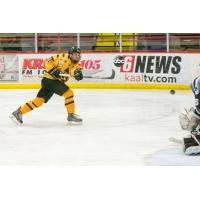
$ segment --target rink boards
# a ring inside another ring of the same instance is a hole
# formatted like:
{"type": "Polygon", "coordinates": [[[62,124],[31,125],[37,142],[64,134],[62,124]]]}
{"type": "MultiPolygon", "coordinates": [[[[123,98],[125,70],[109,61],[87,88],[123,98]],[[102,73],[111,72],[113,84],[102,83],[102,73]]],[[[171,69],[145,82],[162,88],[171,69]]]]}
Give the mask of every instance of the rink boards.
{"type": "MultiPolygon", "coordinates": [[[[184,90],[190,89],[190,85],[193,78],[199,75],[199,71],[200,55],[198,54],[163,53],[83,53],[80,63],[83,69],[83,73],[85,77],[82,81],[78,82],[75,80],[71,80],[67,83],[73,88],[85,88],[106,89],[104,88],[113,89],[186,89],[184,90]]],[[[44,60],[55,54],[46,53],[48,54],[39,54],[0,54],[0,89],[23,89],[40,88],[40,83],[44,69],[44,60]]]]}

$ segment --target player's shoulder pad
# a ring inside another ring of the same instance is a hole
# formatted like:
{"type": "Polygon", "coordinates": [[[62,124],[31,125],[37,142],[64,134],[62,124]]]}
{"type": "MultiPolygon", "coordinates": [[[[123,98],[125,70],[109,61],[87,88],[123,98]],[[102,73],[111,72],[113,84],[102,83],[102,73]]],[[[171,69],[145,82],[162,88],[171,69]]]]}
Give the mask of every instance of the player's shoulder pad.
{"type": "Polygon", "coordinates": [[[53,62],[54,61],[58,58],[58,55],[54,55],[51,57],[53,62]]]}
{"type": "Polygon", "coordinates": [[[63,57],[63,54],[57,54],[52,57],[54,58],[52,59],[57,60],[63,57]]]}

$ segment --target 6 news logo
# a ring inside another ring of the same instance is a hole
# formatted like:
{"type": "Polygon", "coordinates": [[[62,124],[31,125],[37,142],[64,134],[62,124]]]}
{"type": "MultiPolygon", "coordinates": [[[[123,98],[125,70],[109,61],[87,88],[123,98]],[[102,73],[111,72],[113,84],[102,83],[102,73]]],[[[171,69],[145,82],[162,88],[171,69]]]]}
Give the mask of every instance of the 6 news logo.
{"type": "Polygon", "coordinates": [[[120,67],[120,72],[133,72],[134,66],[135,56],[124,56],[118,55],[120,56],[116,56],[114,59],[114,64],[116,67],[120,67]]]}
{"type": "Polygon", "coordinates": [[[123,55],[119,55],[114,58],[113,62],[116,67],[120,67],[120,72],[129,73],[146,73],[150,74],[153,73],[160,74],[158,73],[169,74],[167,73],[175,74],[179,74],[181,70],[181,66],[182,58],[181,56],[161,55],[129,55],[131,56],[127,55],[121,56],[123,55]]]}

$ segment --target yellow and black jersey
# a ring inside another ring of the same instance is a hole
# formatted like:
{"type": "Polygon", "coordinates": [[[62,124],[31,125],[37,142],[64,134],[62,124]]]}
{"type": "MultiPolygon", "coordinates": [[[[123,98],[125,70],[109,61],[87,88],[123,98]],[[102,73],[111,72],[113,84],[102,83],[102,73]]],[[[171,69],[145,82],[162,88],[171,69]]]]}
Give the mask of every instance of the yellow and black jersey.
{"type": "Polygon", "coordinates": [[[44,73],[43,77],[50,79],[54,79],[62,81],[64,80],[66,81],[70,79],[68,78],[55,78],[48,72],[50,72],[55,69],[59,70],[60,72],[64,74],[69,74],[71,78],[72,77],[74,76],[74,71],[77,69],[82,69],[80,64],[78,63],[75,64],[71,62],[72,61],[68,58],[68,54],[59,54],[52,56],[48,59],[45,60],[44,65],[44,73]]]}

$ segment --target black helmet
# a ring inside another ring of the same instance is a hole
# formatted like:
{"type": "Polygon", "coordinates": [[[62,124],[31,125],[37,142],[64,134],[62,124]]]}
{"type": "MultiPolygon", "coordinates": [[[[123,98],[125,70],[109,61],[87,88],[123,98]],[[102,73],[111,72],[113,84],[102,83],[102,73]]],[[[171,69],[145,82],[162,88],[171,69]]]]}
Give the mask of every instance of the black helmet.
{"type": "Polygon", "coordinates": [[[81,54],[81,52],[80,48],[78,48],[75,46],[73,46],[73,48],[72,46],[68,52],[68,58],[70,58],[73,63],[78,63],[80,61],[81,57],[79,57],[78,61],[77,59],[73,59],[72,56],[73,53],[77,53],[81,54]]]}

